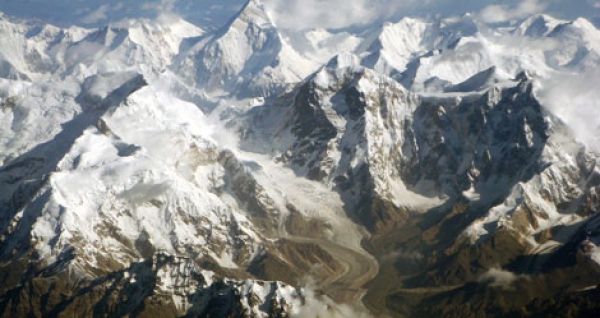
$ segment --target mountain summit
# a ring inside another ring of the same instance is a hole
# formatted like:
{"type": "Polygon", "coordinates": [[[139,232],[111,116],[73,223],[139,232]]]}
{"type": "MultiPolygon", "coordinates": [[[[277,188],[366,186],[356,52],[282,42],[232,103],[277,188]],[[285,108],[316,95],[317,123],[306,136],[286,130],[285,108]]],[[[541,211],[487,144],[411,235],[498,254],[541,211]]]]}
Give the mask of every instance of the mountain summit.
{"type": "Polygon", "coordinates": [[[252,0],[247,3],[234,19],[214,35],[199,40],[184,57],[181,63],[177,68],[198,86],[204,87],[209,91],[225,91],[241,97],[259,97],[268,96],[278,93],[288,85],[299,81],[315,67],[311,62],[293,50],[281,35],[265,10],[265,6],[258,1],[252,0]]]}

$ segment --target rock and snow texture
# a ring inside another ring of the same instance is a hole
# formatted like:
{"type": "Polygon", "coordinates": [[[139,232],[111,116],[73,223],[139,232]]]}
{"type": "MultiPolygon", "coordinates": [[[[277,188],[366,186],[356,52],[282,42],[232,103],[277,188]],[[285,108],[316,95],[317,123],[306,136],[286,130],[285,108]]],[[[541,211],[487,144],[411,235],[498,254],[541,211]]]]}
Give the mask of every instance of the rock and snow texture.
{"type": "MultiPolygon", "coordinates": [[[[292,213],[324,224],[322,232],[306,240],[326,248],[339,245],[365,256],[360,244],[367,231],[387,231],[411,218],[450,202],[467,202],[474,213],[464,217],[454,246],[478,244],[507,229],[534,253],[549,254],[578,239],[590,258],[600,263],[597,214],[600,208],[600,171],[597,155],[579,142],[568,126],[539,100],[546,80],[565,74],[578,74],[600,64],[600,31],[583,18],[570,22],[539,15],[508,27],[494,28],[469,15],[431,21],[407,18],[355,34],[348,31],[319,30],[297,31],[278,29],[259,0],[250,0],[228,24],[210,33],[176,17],[121,22],[97,29],[65,28],[0,19],[0,255],[1,261],[32,254],[51,265],[73,251],[68,270],[88,276],[118,272],[143,259],[169,266],[149,269],[163,276],[156,290],[173,296],[181,313],[219,315],[209,303],[235,302],[219,309],[252,317],[299,312],[306,303],[302,292],[276,282],[222,280],[213,283],[200,264],[239,275],[269,250],[277,239],[297,239],[285,226],[292,213]],[[178,278],[205,276],[193,284],[178,278]]],[[[293,262],[279,252],[280,262],[293,262]]]]}
{"type": "Polygon", "coordinates": [[[234,19],[215,34],[200,38],[196,44],[183,56],[183,60],[177,67],[178,71],[197,85],[211,91],[224,91],[242,97],[250,97],[276,94],[289,85],[298,82],[316,68],[315,64],[298,53],[286,42],[273,23],[265,10],[264,6],[257,0],[253,0],[248,2],[234,19]]]}

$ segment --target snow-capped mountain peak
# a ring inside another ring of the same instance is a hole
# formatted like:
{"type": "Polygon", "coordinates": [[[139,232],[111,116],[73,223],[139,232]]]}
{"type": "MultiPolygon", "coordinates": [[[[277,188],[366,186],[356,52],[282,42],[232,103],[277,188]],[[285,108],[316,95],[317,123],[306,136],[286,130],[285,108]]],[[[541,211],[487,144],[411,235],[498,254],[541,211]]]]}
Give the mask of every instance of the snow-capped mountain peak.
{"type": "Polygon", "coordinates": [[[270,96],[282,91],[287,85],[297,82],[316,68],[314,64],[298,53],[284,40],[268,15],[264,7],[260,2],[252,0],[248,2],[235,18],[220,31],[211,37],[201,40],[187,53],[178,67],[185,77],[210,92],[223,91],[242,97],[257,97],[270,96]]]}

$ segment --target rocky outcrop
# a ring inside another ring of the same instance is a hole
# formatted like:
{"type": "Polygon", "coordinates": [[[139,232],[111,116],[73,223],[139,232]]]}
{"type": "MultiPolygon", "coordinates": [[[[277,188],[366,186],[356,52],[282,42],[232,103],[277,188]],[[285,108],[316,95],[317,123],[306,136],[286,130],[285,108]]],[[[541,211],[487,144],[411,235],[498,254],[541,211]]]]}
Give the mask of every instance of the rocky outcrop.
{"type": "MultiPolygon", "coordinates": [[[[250,280],[236,281],[217,277],[214,273],[199,269],[190,258],[173,256],[164,254],[155,254],[150,258],[133,263],[129,266],[113,272],[97,274],[94,278],[82,277],[70,272],[61,270],[73,259],[74,255],[58,258],[55,263],[45,267],[31,263],[27,267],[27,273],[18,284],[7,279],[8,275],[3,275],[2,294],[0,301],[0,315],[5,316],[54,316],[73,315],[90,317],[107,315],[112,316],[134,315],[142,317],[160,316],[165,317],[224,317],[228,316],[243,317],[287,317],[291,311],[291,306],[304,301],[303,291],[281,283],[250,280]]],[[[2,268],[2,270],[17,270],[19,265],[15,263],[11,269],[2,268]]]]}

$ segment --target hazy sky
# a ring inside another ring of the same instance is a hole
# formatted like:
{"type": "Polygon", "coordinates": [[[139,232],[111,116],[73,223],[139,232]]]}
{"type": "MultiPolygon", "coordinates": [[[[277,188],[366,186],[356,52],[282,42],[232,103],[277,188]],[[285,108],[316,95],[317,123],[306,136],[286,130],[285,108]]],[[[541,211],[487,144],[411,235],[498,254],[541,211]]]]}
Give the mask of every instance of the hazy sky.
{"type": "MultiPolygon", "coordinates": [[[[454,15],[469,12],[477,14],[491,22],[519,18],[527,14],[545,12],[561,18],[571,19],[580,16],[595,20],[600,16],[600,0],[505,0],[501,1],[483,0],[263,0],[277,23],[282,26],[298,28],[320,27],[339,28],[367,23],[379,20],[396,20],[405,15],[419,16],[444,15],[454,15]]],[[[171,11],[195,23],[205,26],[222,24],[243,6],[246,0],[159,0],[137,1],[113,0],[0,0],[0,11],[13,16],[32,18],[36,18],[46,22],[63,25],[75,24],[93,26],[128,17],[153,16],[158,13],[171,11]]]]}

